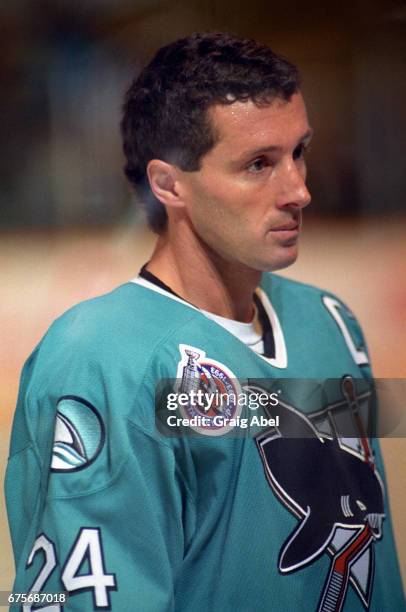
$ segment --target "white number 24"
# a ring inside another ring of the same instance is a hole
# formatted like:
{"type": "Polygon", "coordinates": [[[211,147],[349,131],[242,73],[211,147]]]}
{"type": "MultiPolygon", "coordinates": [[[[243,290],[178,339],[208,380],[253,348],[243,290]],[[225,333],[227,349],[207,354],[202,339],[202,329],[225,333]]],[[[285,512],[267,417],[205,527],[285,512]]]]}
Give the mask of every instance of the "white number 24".
{"type": "MultiPolygon", "coordinates": [[[[105,573],[102,548],[101,535],[98,528],[81,528],[62,571],[61,580],[65,590],[72,594],[76,591],[92,590],[94,608],[106,608],[110,607],[109,589],[116,589],[115,575],[105,573]],[[79,569],[86,558],[90,569],[89,574],[79,574],[79,569]]],[[[37,537],[28,559],[27,567],[31,566],[34,558],[38,552],[43,551],[45,560],[40,571],[29,591],[42,592],[45,584],[58,563],[54,545],[46,535],[42,534],[37,537]]],[[[41,612],[60,612],[61,608],[58,603],[40,608],[41,612]]],[[[23,605],[23,612],[33,612],[39,608],[34,608],[30,605],[23,605]]]]}

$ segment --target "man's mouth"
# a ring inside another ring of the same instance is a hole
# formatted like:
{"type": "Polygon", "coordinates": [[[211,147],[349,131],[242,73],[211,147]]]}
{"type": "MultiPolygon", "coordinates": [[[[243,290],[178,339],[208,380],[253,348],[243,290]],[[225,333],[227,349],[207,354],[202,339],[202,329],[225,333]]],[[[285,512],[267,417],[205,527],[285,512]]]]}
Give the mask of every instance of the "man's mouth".
{"type": "Polygon", "coordinates": [[[281,231],[282,232],[286,232],[299,231],[300,227],[299,221],[293,220],[289,222],[282,225],[271,228],[271,231],[277,232],[281,231]]]}

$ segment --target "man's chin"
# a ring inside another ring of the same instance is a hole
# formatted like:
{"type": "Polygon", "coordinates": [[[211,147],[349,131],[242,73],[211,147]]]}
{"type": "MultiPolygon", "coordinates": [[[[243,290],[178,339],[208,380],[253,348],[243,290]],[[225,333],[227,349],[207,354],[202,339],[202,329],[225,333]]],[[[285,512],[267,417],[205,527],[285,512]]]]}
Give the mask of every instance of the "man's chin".
{"type": "Polygon", "coordinates": [[[260,262],[258,261],[254,267],[259,271],[264,272],[272,272],[286,268],[292,265],[297,260],[298,254],[298,249],[296,245],[290,247],[283,252],[278,255],[275,254],[273,257],[267,258],[267,260],[260,262]]]}

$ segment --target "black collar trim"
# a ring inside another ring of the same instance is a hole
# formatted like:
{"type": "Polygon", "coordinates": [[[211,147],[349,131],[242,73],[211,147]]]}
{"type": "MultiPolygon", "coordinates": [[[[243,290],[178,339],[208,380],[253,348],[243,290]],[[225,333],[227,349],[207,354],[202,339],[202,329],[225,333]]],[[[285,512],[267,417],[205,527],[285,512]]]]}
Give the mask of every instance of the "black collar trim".
{"type": "MultiPolygon", "coordinates": [[[[253,298],[258,311],[258,316],[263,332],[264,356],[268,358],[275,358],[275,343],[274,336],[271,324],[262,302],[256,293],[254,293],[253,298]]],[[[145,263],[142,267],[139,273],[139,276],[184,301],[184,298],[175,292],[159,278],[148,270],[146,267],[149,263],[145,263]]]]}

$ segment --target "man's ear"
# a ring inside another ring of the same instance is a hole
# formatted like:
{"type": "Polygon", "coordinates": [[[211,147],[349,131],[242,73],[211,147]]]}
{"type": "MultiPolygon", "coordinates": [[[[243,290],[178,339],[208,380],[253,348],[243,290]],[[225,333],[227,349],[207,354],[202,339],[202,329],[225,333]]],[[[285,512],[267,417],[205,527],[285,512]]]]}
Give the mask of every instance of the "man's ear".
{"type": "Polygon", "coordinates": [[[174,207],[179,208],[184,206],[183,202],[178,192],[177,186],[178,170],[175,165],[156,159],[152,159],[147,166],[147,173],[151,189],[158,200],[168,207],[174,207]]]}

